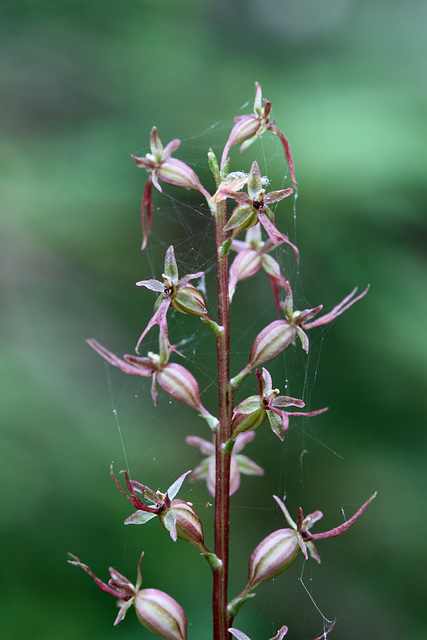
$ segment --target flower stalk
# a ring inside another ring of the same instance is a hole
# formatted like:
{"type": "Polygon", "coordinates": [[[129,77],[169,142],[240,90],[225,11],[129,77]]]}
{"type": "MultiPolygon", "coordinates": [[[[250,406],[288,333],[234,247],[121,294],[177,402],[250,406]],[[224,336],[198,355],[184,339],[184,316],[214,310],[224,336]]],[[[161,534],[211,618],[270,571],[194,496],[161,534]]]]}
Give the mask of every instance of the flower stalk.
{"type": "Polygon", "coordinates": [[[223,328],[223,333],[217,337],[218,383],[219,405],[219,426],[215,442],[215,554],[222,562],[222,568],[214,573],[212,608],[214,625],[214,640],[225,640],[229,637],[227,611],[227,596],[229,553],[229,528],[230,476],[231,454],[226,451],[225,445],[231,436],[231,422],[233,406],[233,392],[229,383],[230,323],[229,319],[230,313],[228,256],[219,251],[228,236],[225,229],[227,213],[225,199],[217,203],[215,219],[215,238],[217,262],[217,274],[219,323],[223,328]]]}

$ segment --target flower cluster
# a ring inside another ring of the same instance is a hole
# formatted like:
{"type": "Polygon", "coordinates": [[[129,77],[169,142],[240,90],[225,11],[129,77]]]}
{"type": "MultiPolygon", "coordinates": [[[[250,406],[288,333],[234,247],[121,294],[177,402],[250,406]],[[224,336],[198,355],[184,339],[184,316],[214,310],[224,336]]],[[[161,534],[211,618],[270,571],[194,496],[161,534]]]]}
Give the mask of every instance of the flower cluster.
{"type": "MultiPolygon", "coordinates": [[[[283,442],[292,416],[317,416],[328,408],[306,412],[303,399],[280,394],[268,370],[260,365],[272,360],[299,341],[307,354],[309,350],[308,330],[331,323],[367,293],[368,288],[358,295],[356,288],[329,312],[319,316],[323,306],[294,311],[292,289],[279,264],[269,253],[284,244],[290,247],[298,262],[299,250],[277,226],[276,216],[271,207],[296,193],[295,171],[289,141],[271,118],[272,103],[262,97],[261,87],[257,82],[253,113],[236,117],[219,162],[211,149],[207,155],[217,191],[211,196],[191,167],[172,156],[181,144],[176,138],[163,147],[155,126],[150,133],[150,152],[143,157],[132,156],[137,166],[148,171],[142,202],[143,250],[147,244],[153,217],[152,186],[162,192],[162,183],[197,191],[206,199],[215,229],[215,249],[217,271],[218,323],[210,316],[204,295],[192,282],[205,275],[202,270],[179,277],[174,245],[166,249],[162,279],[145,279],[135,283],[157,294],[152,315],[137,341],[136,355],[125,354],[121,359],[93,338],[86,342],[108,363],[129,375],[151,378],[151,394],[154,405],[158,404],[158,387],[171,398],[196,410],[209,426],[209,440],[197,435],[186,436],[186,443],[198,448],[204,457],[194,470],[183,473],[164,492],[132,479],[129,471],[124,471],[125,489],[117,479],[111,463],[110,472],[115,485],[135,510],[124,521],[124,525],[142,525],[157,518],[173,541],[182,540],[194,545],[207,562],[213,574],[213,608],[214,640],[226,639],[231,634],[237,640],[251,640],[244,632],[232,626],[236,614],[258,586],[285,571],[301,552],[306,560],[309,555],[320,563],[315,541],[340,535],[365,511],[376,493],[350,518],[335,528],[322,533],[312,533],[311,528],[323,515],[317,510],[304,517],[301,507],[295,523],[281,498],[273,496],[289,525],[269,534],[256,546],[250,556],[246,585],[241,593],[227,604],[230,497],[239,490],[242,475],[262,476],[265,471],[241,451],[253,440],[257,429],[267,420],[274,434],[283,442]],[[169,339],[168,315],[170,309],[199,318],[212,333],[216,342],[218,365],[218,419],[203,405],[198,380],[187,368],[170,360],[172,355],[182,356],[169,339]],[[254,337],[247,364],[238,375],[230,379],[230,306],[239,283],[256,275],[263,270],[270,281],[277,317],[254,337]],[[279,136],[293,186],[267,191],[268,179],[262,176],[258,163],[253,161],[249,173],[230,171],[230,149],[238,144],[242,152],[267,132],[279,136]],[[203,480],[215,503],[215,547],[213,553],[206,547],[202,522],[192,503],[176,497],[187,477],[190,482],[203,480]],[[257,392],[235,403],[234,395],[241,383],[255,369],[257,392]],[[139,354],[139,348],[153,326],[159,329],[159,353],[139,354]],[[229,266],[228,255],[230,250],[237,254],[229,266]],[[237,239],[245,231],[245,241],[237,239]]],[[[70,554],[70,563],[83,569],[103,591],[117,598],[119,611],[114,624],[118,624],[132,605],[142,626],[165,640],[187,640],[187,618],[181,606],[168,594],[155,588],[141,588],[142,552],[138,565],[136,583],[132,583],[114,568],[110,568],[110,579],[106,584],[74,555],[70,554]]],[[[284,624],[271,640],[283,640],[289,629],[284,624]]],[[[326,637],[333,627],[334,622],[318,639],[326,637]]]]}

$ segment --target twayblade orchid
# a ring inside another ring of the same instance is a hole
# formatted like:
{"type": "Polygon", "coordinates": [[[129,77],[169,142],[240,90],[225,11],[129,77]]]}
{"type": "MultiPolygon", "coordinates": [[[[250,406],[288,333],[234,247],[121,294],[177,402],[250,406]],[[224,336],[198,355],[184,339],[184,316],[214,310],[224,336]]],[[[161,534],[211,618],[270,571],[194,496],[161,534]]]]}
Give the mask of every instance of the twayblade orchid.
{"type": "Polygon", "coordinates": [[[276,125],[273,119],[270,123],[271,102],[262,97],[261,85],[257,82],[255,83],[256,91],[254,105],[254,113],[235,117],[235,124],[231,132],[223,151],[221,162],[221,167],[224,166],[227,160],[229,151],[232,146],[240,144],[240,150],[241,152],[248,148],[251,144],[261,137],[264,132],[268,130],[277,135],[281,141],[290,173],[293,185],[296,186],[294,165],[289,142],[284,134],[276,125]]]}
{"type": "Polygon", "coordinates": [[[269,237],[265,242],[262,240],[261,227],[260,222],[246,231],[245,241],[234,239],[231,244],[231,249],[237,252],[237,256],[234,259],[230,267],[229,288],[230,301],[232,300],[237,284],[240,281],[251,277],[256,274],[259,270],[263,269],[266,273],[270,281],[271,286],[278,317],[280,318],[282,309],[279,305],[279,286],[286,286],[286,281],[282,274],[278,263],[268,252],[277,247],[280,243],[275,244],[269,237]]]}
{"type": "Polygon", "coordinates": [[[257,368],[256,375],[258,382],[258,395],[248,397],[234,408],[231,427],[233,439],[239,433],[245,432],[250,429],[257,429],[268,417],[272,431],[283,441],[285,432],[289,426],[289,416],[315,416],[324,412],[328,409],[326,408],[310,412],[288,412],[284,410],[285,407],[294,406],[301,408],[305,406],[303,400],[287,396],[279,396],[279,389],[273,389],[271,375],[264,367],[261,373],[257,368]]]}
{"type": "Polygon", "coordinates": [[[284,242],[290,245],[294,251],[298,260],[299,255],[297,247],[291,242],[287,236],[278,231],[275,225],[275,215],[268,205],[278,202],[292,194],[294,189],[290,188],[265,193],[263,180],[256,160],[252,165],[250,172],[247,178],[247,193],[240,190],[241,186],[236,189],[229,186],[220,186],[216,197],[225,197],[234,199],[237,203],[224,229],[231,232],[230,238],[234,239],[240,232],[252,228],[260,221],[274,246],[284,242]]]}
{"type": "Polygon", "coordinates": [[[92,577],[99,588],[104,592],[118,598],[119,612],[114,623],[115,626],[124,618],[128,609],[133,605],[135,606],[136,614],[141,624],[153,633],[166,640],[187,640],[187,620],[183,609],[173,598],[164,592],[157,589],[141,589],[142,580],[141,573],[141,564],[144,553],[143,551],[138,564],[136,585],[131,583],[128,579],[112,567],[109,568],[110,580],[106,583],[99,579],[86,564],[82,563],[79,558],[70,553],[69,563],[81,568],[92,577]]]}
{"type": "Polygon", "coordinates": [[[186,477],[190,474],[191,470],[183,474],[163,494],[160,490],[154,491],[149,487],[131,479],[128,473],[124,472],[127,487],[129,495],[122,489],[113,472],[113,467],[111,463],[110,473],[118,489],[137,510],[125,520],[124,525],[132,524],[141,525],[158,516],[162,525],[168,530],[172,540],[176,542],[178,538],[190,542],[199,548],[202,553],[209,553],[204,544],[203,528],[200,520],[191,504],[175,497],[180,489],[186,477]]]}
{"type": "MultiPolygon", "coordinates": [[[[255,438],[255,431],[247,431],[244,433],[238,434],[231,454],[230,487],[230,496],[234,494],[238,489],[240,485],[240,474],[260,476],[264,474],[264,470],[248,457],[240,453],[247,444],[255,438]]],[[[190,477],[190,482],[202,480],[206,480],[208,490],[211,495],[215,497],[215,447],[213,443],[197,436],[188,436],[185,441],[190,445],[198,447],[203,454],[207,457],[195,468],[190,477]]]]}
{"type": "Polygon", "coordinates": [[[192,274],[188,274],[180,278],[178,276],[178,270],[173,246],[172,245],[166,250],[164,266],[163,282],[154,279],[144,280],[137,282],[137,286],[143,286],[150,290],[160,294],[155,302],[153,315],[138,341],[136,347],[137,353],[140,344],[147,333],[154,325],[158,325],[169,347],[174,349],[170,344],[168,337],[168,330],[166,318],[167,312],[170,306],[181,313],[199,316],[203,318],[209,319],[204,298],[202,294],[193,285],[189,284],[190,280],[198,279],[204,275],[204,272],[199,272],[192,274]]]}
{"type": "Polygon", "coordinates": [[[199,387],[195,378],[186,368],[179,364],[169,362],[169,357],[172,350],[167,344],[162,333],[159,334],[159,347],[160,355],[149,352],[146,358],[129,354],[124,355],[122,360],[94,339],[87,340],[88,344],[99,354],[112,365],[118,368],[127,374],[145,377],[152,377],[151,394],[155,407],[158,401],[157,382],[163,391],[176,400],[199,411],[200,415],[207,421],[211,429],[215,428],[218,421],[202,404],[199,387]]]}
{"type": "Polygon", "coordinates": [[[230,381],[233,388],[237,388],[240,384],[254,368],[273,359],[295,342],[297,336],[300,340],[304,350],[307,354],[309,350],[309,340],[305,331],[320,326],[330,323],[334,320],[367,294],[370,285],[361,293],[355,297],[357,287],[328,313],[313,321],[310,320],[323,309],[323,305],[301,311],[293,311],[292,293],[289,282],[286,281],[287,298],[279,305],[285,310],[285,319],[276,320],[269,324],[258,334],[253,343],[248,364],[241,372],[230,381]]]}
{"type": "Polygon", "coordinates": [[[190,167],[180,160],[171,157],[172,153],[177,150],[180,145],[180,139],[175,139],[168,143],[164,148],[158,136],[156,127],[153,127],[150,134],[150,147],[151,153],[147,153],[145,157],[138,157],[131,154],[138,167],[147,169],[149,173],[149,177],[147,181],[143,192],[141,213],[143,233],[142,251],[146,247],[148,236],[151,231],[153,210],[152,199],[152,184],[162,193],[162,189],[159,180],[180,187],[188,189],[195,189],[202,193],[209,202],[211,196],[202,185],[194,171],[190,167]]]}

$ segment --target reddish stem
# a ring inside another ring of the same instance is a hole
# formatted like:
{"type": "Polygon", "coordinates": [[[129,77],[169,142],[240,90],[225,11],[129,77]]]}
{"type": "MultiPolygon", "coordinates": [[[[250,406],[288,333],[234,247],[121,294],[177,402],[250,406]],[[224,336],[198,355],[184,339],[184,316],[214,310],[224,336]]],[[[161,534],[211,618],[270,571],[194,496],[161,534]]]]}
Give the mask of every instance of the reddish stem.
{"type": "Polygon", "coordinates": [[[227,606],[229,521],[230,454],[224,453],[224,446],[231,436],[232,394],[229,382],[229,316],[230,304],[228,290],[228,257],[222,255],[220,249],[227,235],[224,229],[226,222],[226,200],[218,202],[217,213],[215,217],[215,235],[217,259],[217,275],[218,291],[219,323],[225,331],[217,338],[219,409],[219,431],[215,439],[216,456],[215,515],[215,553],[222,561],[222,568],[214,572],[213,597],[213,616],[214,640],[226,640],[230,638],[228,631],[227,606]]]}

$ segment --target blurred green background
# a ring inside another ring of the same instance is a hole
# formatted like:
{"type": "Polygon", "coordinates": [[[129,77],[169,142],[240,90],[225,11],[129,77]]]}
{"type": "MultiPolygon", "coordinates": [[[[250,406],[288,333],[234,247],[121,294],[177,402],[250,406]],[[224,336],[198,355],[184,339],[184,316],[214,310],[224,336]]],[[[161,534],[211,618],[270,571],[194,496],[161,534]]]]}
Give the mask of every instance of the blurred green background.
{"type": "MultiPolygon", "coordinates": [[[[331,327],[311,332],[312,349],[309,360],[294,348],[270,368],[282,392],[304,397],[310,410],[328,405],[330,412],[312,420],[295,419],[282,446],[265,424],[246,452],[267,470],[263,479],[245,478],[232,506],[232,597],[244,586],[249,553],[264,535],[285,525],[270,495],[286,493],[288,508],[321,509],[326,514],[316,531],[331,528],[353,513],[375,489],[380,493],[363,518],[345,536],[318,544],[323,565],[298,560],[287,573],[260,587],[256,598],[243,609],[234,623],[254,640],[271,637],[282,624],[290,626],[289,639],[313,638],[323,630],[322,617],[305,590],[303,583],[326,618],[338,618],[334,639],[419,640],[426,637],[425,594],[426,381],[427,377],[425,163],[427,5],[423,1],[351,0],[106,0],[4,0],[0,6],[1,155],[1,462],[2,509],[1,528],[2,638],[52,640],[148,637],[131,611],[118,628],[112,626],[116,614],[113,598],[99,592],[88,576],[65,562],[71,550],[105,580],[110,564],[133,580],[140,551],[144,547],[143,584],[168,591],[185,607],[190,623],[189,638],[210,639],[210,573],[191,545],[172,543],[156,521],[143,528],[121,526],[130,509],[111,482],[107,468],[114,459],[116,471],[126,466],[116,415],[132,475],[139,480],[161,490],[201,459],[182,439],[191,432],[207,437],[206,428],[189,408],[173,406],[163,394],[156,412],[151,405],[148,380],[130,378],[106,365],[83,341],[92,336],[117,353],[131,352],[152,311],[153,294],[135,287],[134,281],[160,275],[165,247],[173,240],[186,270],[208,270],[208,302],[213,310],[211,222],[196,192],[181,192],[165,186],[164,195],[155,194],[155,221],[148,251],[142,256],[139,204],[146,175],[134,166],[129,154],[146,154],[150,127],[156,123],[163,142],[180,137],[179,157],[195,168],[208,188],[212,188],[205,161],[208,146],[220,152],[236,115],[252,111],[255,79],[273,104],[274,116],[292,144],[299,190],[296,223],[288,200],[280,224],[302,251],[299,271],[290,252],[277,253],[295,288],[297,305],[332,307],[356,285],[372,284],[369,295],[331,327]]],[[[275,317],[263,273],[236,293],[234,367],[243,366],[255,332],[275,317]],[[251,324],[259,309],[263,319],[251,324]]],[[[215,412],[212,341],[195,318],[179,317],[174,338],[190,337],[181,347],[203,390],[203,402],[215,412]]],[[[283,187],[283,158],[276,139],[258,144],[242,156],[245,170],[255,155],[277,189],[283,187]]],[[[186,485],[180,496],[193,501],[205,524],[208,547],[211,543],[212,512],[204,486],[186,485]]],[[[155,329],[144,344],[156,351],[155,329]]],[[[253,394],[253,379],[243,390],[253,394]]]]}

